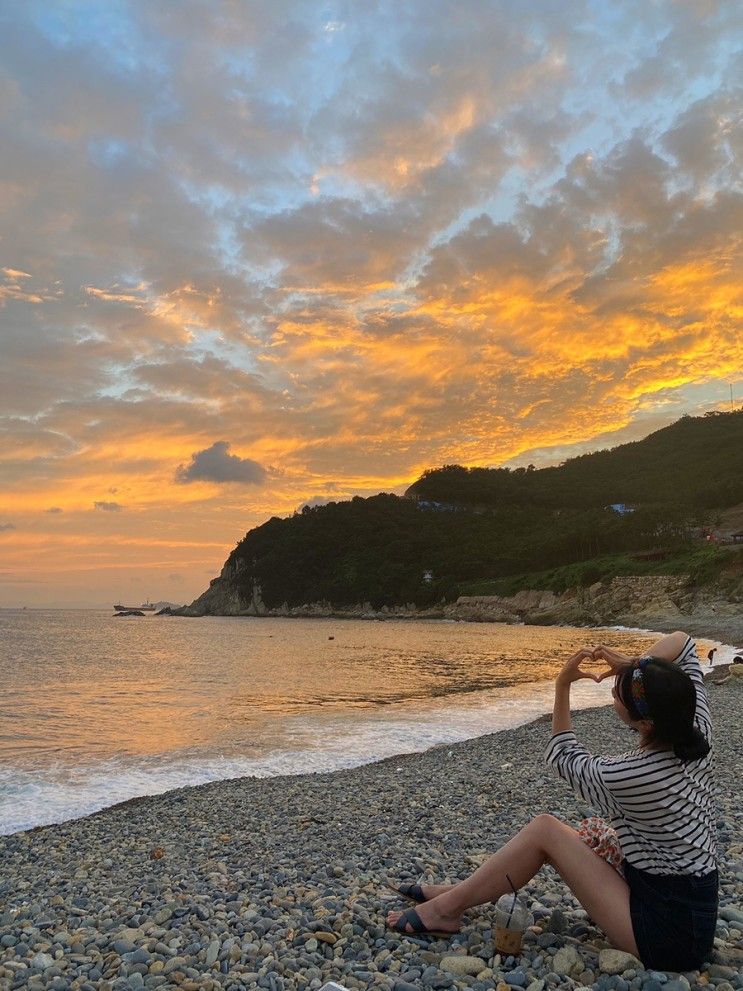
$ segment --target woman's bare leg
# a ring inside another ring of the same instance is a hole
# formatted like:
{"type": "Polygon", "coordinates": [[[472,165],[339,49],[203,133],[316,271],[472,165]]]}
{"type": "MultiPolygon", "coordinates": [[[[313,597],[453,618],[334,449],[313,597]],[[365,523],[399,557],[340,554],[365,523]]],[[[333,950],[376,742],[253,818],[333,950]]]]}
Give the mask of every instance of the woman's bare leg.
{"type": "MultiPolygon", "coordinates": [[[[496,900],[511,889],[506,876],[507,872],[517,889],[527,883],[546,862],[554,866],[591,917],[617,948],[638,955],[629,910],[629,888],[623,878],[605,861],[591,850],[571,827],[550,815],[541,815],[533,820],[467,879],[418,907],[417,911],[427,928],[455,932],[460,929],[462,913],[471,907],[496,900]]],[[[388,913],[388,923],[394,925],[401,912],[388,913]]]]}

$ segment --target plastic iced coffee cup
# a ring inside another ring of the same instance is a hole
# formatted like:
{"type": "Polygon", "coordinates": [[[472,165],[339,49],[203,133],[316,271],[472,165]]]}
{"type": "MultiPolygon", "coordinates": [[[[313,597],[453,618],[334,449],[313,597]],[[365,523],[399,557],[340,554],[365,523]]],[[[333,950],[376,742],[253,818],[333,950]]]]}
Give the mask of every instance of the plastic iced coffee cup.
{"type": "Polygon", "coordinates": [[[498,900],[495,907],[494,941],[497,952],[503,954],[513,956],[521,953],[523,935],[526,928],[533,923],[533,917],[526,905],[518,896],[515,887],[512,892],[502,895],[498,900]]]}

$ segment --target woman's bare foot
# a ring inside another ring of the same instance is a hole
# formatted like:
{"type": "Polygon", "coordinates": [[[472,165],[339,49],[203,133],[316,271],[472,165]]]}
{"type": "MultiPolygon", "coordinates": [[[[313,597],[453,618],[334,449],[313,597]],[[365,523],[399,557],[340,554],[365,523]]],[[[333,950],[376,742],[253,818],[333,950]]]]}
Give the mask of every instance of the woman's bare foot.
{"type": "MultiPolygon", "coordinates": [[[[437,903],[435,896],[429,901],[422,903],[415,908],[422,922],[428,930],[455,933],[459,932],[461,925],[461,915],[451,916],[443,913],[437,903]]],[[[405,912],[397,911],[392,911],[387,914],[387,923],[389,927],[394,929],[398,921],[405,912]]],[[[428,889],[438,887],[446,891],[452,886],[422,886],[425,894],[428,889]]],[[[413,928],[408,924],[405,931],[411,934],[415,935],[413,928]]]]}

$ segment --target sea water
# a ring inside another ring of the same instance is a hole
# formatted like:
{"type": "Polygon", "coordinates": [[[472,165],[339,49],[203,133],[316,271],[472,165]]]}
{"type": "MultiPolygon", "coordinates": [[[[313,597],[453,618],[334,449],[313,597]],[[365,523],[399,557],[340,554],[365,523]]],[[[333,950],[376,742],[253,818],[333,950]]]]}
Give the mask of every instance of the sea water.
{"type": "MultiPolygon", "coordinates": [[[[656,637],[645,632],[414,620],[374,621],[319,619],[120,617],[98,610],[5,610],[0,610],[0,834],[78,817],[129,798],[219,779],[328,771],[470,738],[521,724],[551,710],[554,677],[565,659],[578,647],[605,643],[632,654],[646,650],[656,637]]],[[[575,684],[572,696],[576,707],[609,703],[610,682],[575,684]]],[[[699,641],[701,657],[710,644],[699,641]]]]}

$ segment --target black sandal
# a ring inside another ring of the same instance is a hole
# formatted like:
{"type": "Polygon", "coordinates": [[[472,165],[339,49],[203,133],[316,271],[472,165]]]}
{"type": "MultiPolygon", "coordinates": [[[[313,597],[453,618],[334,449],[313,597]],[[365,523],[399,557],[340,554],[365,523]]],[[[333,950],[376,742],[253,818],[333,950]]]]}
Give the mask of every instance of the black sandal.
{"type": "Polygon", "coordinates": [[[394,925],[389,928],[403,935],[410,936],[428,936],[448,939],[458,934],[458,932],[450,932],[438,930],[431,930],[426,927],[416,910],[411,908],[402,914],[394,925]],[[412,932],[407,929],[408,925],[412,926],[412,932]]]}
{"type": "Polygon", "coordinates": [[[397,894],[417,904],[422,904],[428,900],[419,884],[405,882],[396,887],[387,883],[385,887],[397,894]]]}

